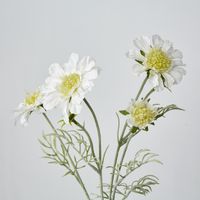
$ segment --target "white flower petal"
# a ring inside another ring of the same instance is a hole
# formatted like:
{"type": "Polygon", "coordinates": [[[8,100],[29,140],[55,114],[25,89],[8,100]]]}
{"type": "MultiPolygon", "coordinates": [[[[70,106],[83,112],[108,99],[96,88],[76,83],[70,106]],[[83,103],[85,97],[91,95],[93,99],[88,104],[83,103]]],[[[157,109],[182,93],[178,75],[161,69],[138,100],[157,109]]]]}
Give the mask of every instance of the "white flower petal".
{"type": "Polygon", "coordinates": [[[142,36],[141,39],[142,39],[144,50],[143,48],[144,52],[148,52],[151,48],[151,46],[150,48],[151,42],[149,38],[145,36],[142,36]]]}
{"type": "MultiPolygon", "coordinates": [[[[61,79],[56,77],[57,78],[53,77],[49,76],[51,77],[48,77],[45,81],[46,85],[48,85],[48,88],[52,90],[55,90],[55,86],[56,88],[58,84],[59,85],[61,83],[61,79]]],[[[41,88],[43,89],[41,90],[45,90],[45,86],[41,88]]]]}
{"type": "Polygon", "coordinates": [[[137,50],[133,49],[130,49],[126,54],[127,57],[131,59],[135,59],[135,51],[137,50]]]}
{"type": "Polygon", "coordinates": [[[58,77],[63,76],[64,72],[63,68],[58,64],[56,63],[52,64],[51,64],[49,68],[49,74],[54,77],[58,77]]]}
{"type": "Polygon", "coordinates": [[[133,67],[133,71],[134,75],[138,76],[144,72],[145,71],[145,67],[144,66],[139,64],[135,64],[133,67]]]}
{"type": "Polygon", "coordinates": [[[84,76],[85,79],[92,80],[96,79],[98,76],[98,72],[97,68],[95,68],[90,71],[85,73],[84,76]]]}
{"type": "Polygon", "coordinates": [[[133,49],[130,49],[128,53],[126,54],[128,58],[137,60],[143,62],[145,59],[145,57],[141,55],[142,54],[138,51],[133,49]]]}
{"type": "Polygon", "coordinates": [[[164,89],[163,81],[160,75],[160,74],[155,73],[153,72],[151,76],[150,74],[149,80],[150,84],[157,90],[155,91],[160,91],[164,89]]]}
{"type": "Polygon", "coordinates": [[[75,114],[79,114],[81,112],[82,106],[81,104],[74,104],[70,103],[69,105],[69,109],[71,113],[75,114]]]}
{"type": "Polygon", "coordinates": [[[174,79],[171,75],[167,73],[164,73],[162,74],[165,80],[164,83],[166,87],[171,88],[171,87],[174,83],[175,80],[174,79]]]}
{"type": "Polygon", "coordinates": [[[161,48],[164,42],[159,35],[153,35],[152,38],[152,42],[154,47],[159,48],[161,48]]]}
{"type": "Polygon", "coordinates": [[[86,80],[88,79],[84,79],[81,84],[81,88],[84,90],[90,91],[94,85],[95,84],[91,81],[86,80]]]}
{"type": "Polygon", "coordinates": [[[149,83],[150,81],[151,85],[153,85],[153,87],[159,86],[160,82],[159,80],[159,76],[157,74],[153,74],[155,75],[151,75],[149,78],[149,83]]]}
{"type": "Polygon", "coordinates": [[[133,42],[135,45],[139,50],[143,50],[145,52],[149,51],[150,47],[150,43],[148,38],[144,36],[139,39],[135,39],[133,42]]]}
{"type": "Polygon", "coordinates": [[[64,102],[60,105],[61,107],[63,116],[63,120],[64,120],[66,124],[69,124],[69,106],[68,102],[64,102]]]}
{"type": "Polygon", "coordinates": [[[169,52],[168,51],[173,48],[172,45],[173,44],[169,41],[168,40],[164,41],[164,42],[162,46],[162,50],[165,52],[169,52]]]}
{"type": "Polygon", "coordinates": [[[27,126],[28,125],[28,121],[30,114],[30,112],[24,112],[20,117],[20,122],[23,126],[27,126]]]}
{"type": "Polygon", "coordinates": [[[96,66],[96,61],[93,59],[89,58],[88,61],[88,62],[85,68],[85,71],[89,71],[96,66]]]}
{"type": "Polygon", "coordinates": [[[177,49],[176,49],[172,51],[170,56],[175,59],[178,58],[182,59],[183,56],[181,51],[177,49]]]}
{"type": "Polygon", "coordinates": [[[78,70],[84,73],[85,72],[91,71],[94,67],[95,69],[96,63],[96,61],[92,58],[88,57],[90,56],[86,56],[81,59],[77,68],[78,70]]]}
{"type": "Polygon", "coordinates": [[[178,84],[180,81],[181,83],[181,81],[183,77],[186,73],[186,72],[183,68],[179,67],[174,67],[176,68],[172,68],[174,69],[169,72],[172,77],[173,77],[175,82],[173,83],[178,84]]]}
{"type": "Polygon", "coordinates": [[[83,90],[85,89],[81,87],[79,87],[77,91],[77,92],[79,95],[80,96],[85,96],[85,95],[87,91],[83,90]]]}
{"type": "Polygon", "coordinates": [[[73,53],[70,55],[69,62],[72,63],[73,66],[77,66],[79,61],[79,55],[77,53],[73,53]]]}
{"type": "Polygon", "coordinates": [[[70,57],[67,63],[63,63],[65,64],[63,66],[66,74],[74,73],[77,69],[78,64],[79,60],[79,55],[75,53],[72,53],[70,56],[70,57]]]}
{"type": "Polygon", "coordinates": [[[172,60],[172,66],[176,67],[177,66],[185,66],[185,64],[183,64],[182,60],[178,59],[176,60],[172,60]]]}
{"type": "Polygon", "coordinates": [[[43,105],[46,110],[50,110],[56,107],[57,107],[58,104],[64,101],[55,93],[57,92],[54,92],[49,94],[45,96],[44,95],[43,101],[43,105]]]}
{"type": "Polygon", "coordinates": [[[63,66],[66,74],[74,73],[76,70],[76,66],[75,66],[70,62],[66,62],[68,63],[64,63],[63,66]]]}
{"type": "Polygon", "coordinates": [[[83,102],[84,97],[82,94],[82,97],[79,93],[75,93],[77,94],[73,95],[72,100],[71,98],[71,103],[74,104],[81,104],[82,100],[83,102]]]}
{"type": "Polygon", "coordinates": [[[27,107],[23,104],[25,103],[20,103],[17,108],[16,110],[18,111],[23,110],[27,107]]]}
{"type": "Polygon", "coordinates": [[[186,70],[182,67],[176,66],[178,67],[174,67],[173,70],[173,71],[177,71],[182,74],[185,75],[186,75],[186,70]]]}

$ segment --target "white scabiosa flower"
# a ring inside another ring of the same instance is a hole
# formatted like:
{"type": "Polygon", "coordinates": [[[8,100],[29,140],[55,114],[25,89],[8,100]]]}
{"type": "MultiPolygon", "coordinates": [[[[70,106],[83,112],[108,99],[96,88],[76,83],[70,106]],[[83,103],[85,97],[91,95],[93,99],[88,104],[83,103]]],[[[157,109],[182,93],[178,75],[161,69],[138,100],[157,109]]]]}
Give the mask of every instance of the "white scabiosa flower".
{"type": "Polygon", "coordinates": [[[157,90],[163,89],[165,87],[170,88],[173,84],[177,84],[181,81],[183,76],[186,73],[183,67],[184,65],[182,61],[182,53],[178,50],[173,48],[172,43],[167,40],[163,40],[159,35],[154,35],[150,38],[146,37],[142,37],[133,41],[137,49],[131,49],[127,54],[128,57],[135,60],[137,62],[134,66],[134,74],[138,75],[144,72],[149,71],[149,80],[152,84],[157,90]]]}
{"type": "Polygon", "coordinates": [[[16,120],[19,120],[20,123],[25,126],[28,124],[28,120],[30,116],[33,112],[38,111],[42,108],[42,95],[39,89],[31,93],[28,93],[25,98],[23,102],[21,103],[20,103],[15,112],[16,120]]]}
{"type": "Polygon", "coordinates": [[[72,53],[67,63],[62,66],[56,63],[51,65],[49,68],[49,72],[50,76],[46,80],[43,90],[44,97],[43,100],[43,105],[46,110],[49,110],[58,106],[62,107],[64,119],[67,124],[68,122],[69,113],[79,114],[81,110],[81,104],[87,92],[90,91],[94,84],[93,83],[94,79],[96,79],[98,75],[98,69],[94,60],[87,56],[80,59],[78,54],[72,53]]]}
{"type": "Polygon", "coordinates": [[[153,107],[148,101],[144,100],[133,101],[127,110],[129,114],[129,116],[128,123],[132,126],[134,126],[140,129],[143,129],[153,122],[158,114],[157,109],[158,108],[153,107]]]}

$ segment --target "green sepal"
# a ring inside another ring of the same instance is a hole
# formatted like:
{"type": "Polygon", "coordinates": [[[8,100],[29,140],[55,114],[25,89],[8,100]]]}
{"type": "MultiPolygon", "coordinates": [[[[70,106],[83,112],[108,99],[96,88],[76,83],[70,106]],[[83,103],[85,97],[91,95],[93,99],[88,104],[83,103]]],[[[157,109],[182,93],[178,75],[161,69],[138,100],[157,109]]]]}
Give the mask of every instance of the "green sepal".
{"type": "Polygon", "coordinates": [[[70,113],[69,118],[69,122],[72,126],[72,123],[74,120],[76,116],[76,114],[72,113],[70,113]]]}
{"type": "Polygon", "coordinates": [[[119,111],[122,115],[126,115],[124,116],[131,114],[126,110],[121,110],[119,111]]]}
{"type": "Polygon", "coordinates": [[[131,133],[135,133],[138,129],[138,127],[133,126],[131,129],[131,133]]]}
{"type": "Polygon", "coordinates": [[[148,131],[149,130],[148,126],[143,129],[144,131],[148,131]]]}
{"type": "Polygon", "coordinates": [[[145,56],[145,52],[142,50],[140,50],[140,54],[143,56],[145,56]]]}
{"type": "Polygon", "coordinates": [[[136,62],[142,65],[144,63],[142,61],[135,59],[136,62]]]}

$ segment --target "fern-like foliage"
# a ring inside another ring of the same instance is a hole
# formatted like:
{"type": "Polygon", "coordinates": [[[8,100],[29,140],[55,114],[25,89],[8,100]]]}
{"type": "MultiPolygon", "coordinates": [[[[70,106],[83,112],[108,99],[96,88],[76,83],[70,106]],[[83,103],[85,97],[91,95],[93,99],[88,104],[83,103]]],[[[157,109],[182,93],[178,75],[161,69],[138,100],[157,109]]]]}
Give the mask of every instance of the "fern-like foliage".
{"type": "Polygon", "coordinates": [[[155,119],[156,120],[161,117],[164,117],[165,114],[170,111],[175,110],[180,110],[184,111],[184,109],[178,107],[174,104],[170,104],[170,105],[163,107],[159,107],[158,110],[158,114],[155,119]]]}
{"type": "MultiPolygon", "coordinates": [[[[124,183],[119,186],[123,187],[123,192],[120,191],[120,193],[123,197],[122,196],[122,200],[125,200],[131,193],[135,193],[143,195],[147,195],[148,193],[152,191],[152,186],[155,185],[159,184],[158,179],[156,176],[152,175],[146,175],[138,180],[134,181],[129,185],[128,185],[124,183]]],[[[119,190],[117,190],[117,193],[119,193],[119,190]]]]}
{"type": "Polygon", "coordinates": [[[130,162],[125,163],[122,167],[126,168],[126,174],[128,174],[132,172],[136,169],[143,165],[147,164],[148,163],[154,162],[162,164],[163,163],[156,158],[160,155],[151,152],[149,149],[142,149],[138,151],[135,155],[134,159],[129,161],[130,162]]]}
{"type": "Polygon", "coordinates": [[[95,160],[95,159],[91,151],[91,146],[87,140],[82,134],[75,130],[66,131],[66,130],[59,129],[58,128],[57,133],[45,134],[39,141],[42,147],[42,149],[45,155],[44,158],[48,159],[49,163],[56,164],[63,166],[68,170],[65,174],[66,175],[70,175],[68,174],[74,175],[75,170],[81,169],[87,165],[88,165],[93,168],[97,173],[98,171],[94,164],[95,160]]]}
{"type": "MultiPolygon", "coordinates": [[[[134,180],[131,184],[126,182],[126,178],[130,176],[135,170],[143,166],[144,165],[151,163],[157,163],[161,164],[163,163],[157,159],[159,158],[157,158],[159,155],[152,152],[148,149],[141,149],[135,154],[134,159],[131,160],[125,163],[121,166],[119,164],[117,165],[115,170],[114,171],[115,175],[119,175],[119,179],[115,181],[115,183],[113,189],[116,193],[122,197],[122,199],[126,199],[132,192],[135,193],[145,195],[151,191],[152,190],[152,186],[158,184],[158,179],[156,176],[152,175],[148,175],[143,177],[138,180],[134,180]]],[[[109,192],[110,186],[109,184],[104,184],[104,186],[109,192]]]]}

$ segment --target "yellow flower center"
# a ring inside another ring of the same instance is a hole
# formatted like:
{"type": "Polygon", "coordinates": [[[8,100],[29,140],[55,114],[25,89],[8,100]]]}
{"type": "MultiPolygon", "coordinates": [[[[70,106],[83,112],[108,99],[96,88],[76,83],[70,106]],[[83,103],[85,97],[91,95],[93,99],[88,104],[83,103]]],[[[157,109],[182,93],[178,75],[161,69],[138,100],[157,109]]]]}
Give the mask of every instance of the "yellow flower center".
{"type": "Polygon", "coordinates": [[[142,104],[135,105],[132,110],[131,112],[131,116],[134,121],[135,125],[139,127],[144,127],[153,121],[156,115],[156,114],[155,110],[152,109],[148,107],[145,103],[140,103],[142,104]]]}
{"type": "Polygon", "coordinates": [[[34,92],[30,94],[27,95],[25,99],[25,104],[28,105],[34,105],[35,104],[37,100],[40,95],[40,93],[41,92],[37,91],[35,92],[34,92]]]}
{"type": "Polygon", "coordinates": [[[158,72],[161,73],[165,72],[169,69],[171,65],[171,61],[165,52],[164,52],[160,49],[156,48],[152,48],[148,54],[147,55],[147,65],[150,69],[154,69],[158,72]]]}
{"type": "Polygon", "coordinates": [[[70,93],[74,92],[78,87],[80,82],[80,75],[76,73],[71,73],[71,74],[64,76],[62,82],[59,87],[59,90],[62,95],[66,97],[68,97],[70,93]]]}

